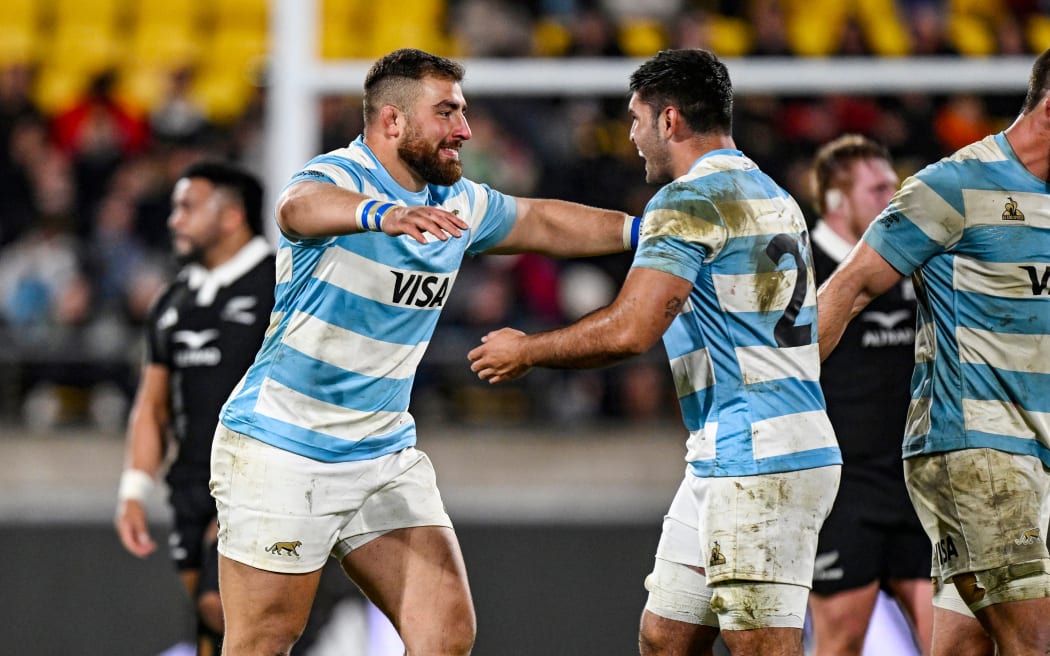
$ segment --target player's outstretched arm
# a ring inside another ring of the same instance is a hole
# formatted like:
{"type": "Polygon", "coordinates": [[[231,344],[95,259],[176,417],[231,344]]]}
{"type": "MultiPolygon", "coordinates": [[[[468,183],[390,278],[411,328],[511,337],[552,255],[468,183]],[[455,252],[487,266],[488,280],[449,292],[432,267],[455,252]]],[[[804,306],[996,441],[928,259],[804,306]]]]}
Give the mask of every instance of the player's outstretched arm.
{"type": "Polygon", "coordinates": [[[837,345],[848,323],[875,298],[887,291],[901,279],[902,275],[865,242],[861,241],[818,290],[817,300],[818,316],[818,337],[821,360],[825,359],[837,345]]]}
{"type": "Polygon", "coordinates": [[[167,445],[167,431],[170,419],[168,402],[170,378],[168,369],[162,365],[150,364],[143,367],[139,385],[129,419],[126,441],[126,458],[118,492],[118,504],[115,522],[117,533],[127,552],[139,557],[146,557],[157,548],[149,531],[144,503],[163,464],[167,445]]]}
{"type": "Polygon", "coordinates": [[[550,199],[515,198],[517,205],[517,219],[514,227],[504,240],[489,252],[498,253],[534,252],[554,257],[580,257],[616,253],[631,249],[637,242],[638,219],[621,212],[596,208],[572,202],[550,199]]]}
{"type": "Polygon", "coordinates": [[[440,208],[420,206],[407,207],[380,200],[327,183],[312,181],[303,181],[287,187],[281,194],[277,202],[276,218],[281,231],[292,239],[319,238],[368,231],[381,231],[392,236],[407,234],[422,244],[426,242],[425,232],[443,241],[453,237],[459,237],[468,226],[462,219],[440,208]]]}
{"type": "Polygon", "coordinates": [[[533,366],[556,368],[590,368],[604,366],[647,351],[659,340],[681,310],[692,288],[691,282],[670,274],[642,267],[631,268],[619,294],[612,304],[588,314],[575,323],[557,330],[527,335],[519,331],[507,328],[492,332],[482,338],[482,344],[468,354],[472,370],[483,380],[493,383],[508,381],[522,376],[533,366]]]}

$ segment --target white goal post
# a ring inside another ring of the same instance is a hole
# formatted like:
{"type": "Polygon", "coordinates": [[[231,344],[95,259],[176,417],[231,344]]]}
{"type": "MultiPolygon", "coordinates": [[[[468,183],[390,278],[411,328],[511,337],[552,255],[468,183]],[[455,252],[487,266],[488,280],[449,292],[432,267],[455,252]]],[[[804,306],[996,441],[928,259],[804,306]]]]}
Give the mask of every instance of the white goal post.
{"type": "MultiPolygon", "coordinates": [[[[946,57],[938,58],[726,58],[736,93],[767,93],[796,95],[834,93],[862,95],[914,92],[941,93],[958,92],[1024,94],[1033,57],[946,57]]],[[[371,61],[326,61],[319,58],[317,45],[318,0],[271,0],[272,51],[270,61],[266,134],[266,186],[268,194],[276,194],[290,176],[318,151],[320,134],[317,98],[329,94],[359,94],[371,61]]],[[[628,58],[572,59],[463,59],[467,71],[463,84],[468,97],[491,95],[514,96],[626,96],[628,76],[642,61],[628,58]]]]}

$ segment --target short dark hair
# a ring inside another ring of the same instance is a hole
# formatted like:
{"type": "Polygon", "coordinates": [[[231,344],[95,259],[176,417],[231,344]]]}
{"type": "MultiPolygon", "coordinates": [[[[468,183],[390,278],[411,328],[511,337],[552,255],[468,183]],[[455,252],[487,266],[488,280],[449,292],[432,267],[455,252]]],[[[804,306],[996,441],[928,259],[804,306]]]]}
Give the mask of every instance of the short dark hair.
{"type": "Polygon", "coordinates": [[[689,128],[698,133],[711,133],[732,134],[733,90],[727,68],[713,53],[702,49],[679,49],[661,51],[641,65],[630,77],[630,90],[643,102],[653,108],[655,117],[667,106],[675,106],[684,118],[689,128]]]}
{"type": "Polygon", "coordinates": [[[1022,113],[1026,114],[1032,111],[1047,92],[1050,87],[1050,49],[1047,49],[1036,59],[1031,70],[1027,92],[1022,109],[1022,113]]]}
{"type": "Polygon", "coordinates": [[[404,48],[392,52],[382,57],[375,62],[367,73],[364,84],[364,121],[366,125],[376,118],[381,107],[386,104],[394,104],[406,110],[411,91],[405,83],[409,81],[418,81],[428,77],[432,77],[460,82],[466,73],[463,66],[449,59],[416,49],[404,48]]]}
{"type": "Polygon", "coordinates": [[[262,210],[263,200],[263,186],[257,177],[242,167],[227,161],[208,160],[194,163],[183,170],[179,178],[201,178],[207,180],[217,187],[232,191],[240,201],[244,212],[246,222],[253,234],[259,235],[263,234],[262,210]]]}
{"type": "Polygon", "coordinates": [[[849,169],[851,163],[859,160],[880,159],[892,164],[891,154],[883,144],[859,134],[845,134],[821,146],[816,153],[811,169],[811,190],[818,208],[822,213],[829,211],[825,204],[826,193],[829,189],[851,184],[849,169]]]}

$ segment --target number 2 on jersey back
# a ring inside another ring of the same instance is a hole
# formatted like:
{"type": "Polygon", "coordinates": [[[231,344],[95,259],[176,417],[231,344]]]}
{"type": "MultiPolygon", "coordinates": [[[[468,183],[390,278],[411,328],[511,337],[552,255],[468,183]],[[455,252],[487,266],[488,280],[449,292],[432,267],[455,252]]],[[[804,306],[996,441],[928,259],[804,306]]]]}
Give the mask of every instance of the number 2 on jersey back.
{"type": "Polygon", "coordinates": [[[791,297],[782,315],[774,327],[774,336],[779,346],[784,347],[806,346],[812,343],[812,324],[796,325],[798,315],[806,296],[808,281],[808,267],[802,252],[807,240],[807,234],[803,233],[799,238],[789,234],[783,233],[775,236],[766,247],[765,253],[775,265],[785,255],[791,255],[795,262],[797,274],[791,297]]]}

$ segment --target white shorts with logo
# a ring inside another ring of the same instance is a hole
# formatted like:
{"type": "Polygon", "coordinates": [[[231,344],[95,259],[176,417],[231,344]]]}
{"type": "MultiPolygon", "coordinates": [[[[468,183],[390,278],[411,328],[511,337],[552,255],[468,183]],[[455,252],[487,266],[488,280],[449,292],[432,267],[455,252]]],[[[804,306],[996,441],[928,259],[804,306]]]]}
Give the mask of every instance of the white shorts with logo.
{"type": "Polygon", "coordinates": [[[712,586],[733,581],[758,581],[811,587],[819,531],[833,504],[838,487],[841,466],[836,465],[797,471],[738,477],[697,477],[687,472],[664,520],[663,530],[657,551],[657,558],[705,569],[707,584],[712,586]]]}
{"type": "Polygon", "coordinates": [[[933,546],[932,576],[942,583],[949,582],[955,574],[989,571],[1047,560],[1046,530],[1050,516],[1050,474],[1037,457],[1009,453],[987,448],[975,448],[908,458],[904,462],[906,483],[915,509],[933,546]]]}
{"type": "Polygon", "coordinates": [[[412,447],[371,460],[327,463],[300,456],[232,431],[219,424],[213,443],[211,492],[216,502],[219,523],[218,548],[222,555],[255,568],[284,573],[306,573],[322,568],[330,554],[339,558],[372,539],[394,529],[423,526],[452,526],[438,491],[434,469],[427,455],[412,447]]]}

